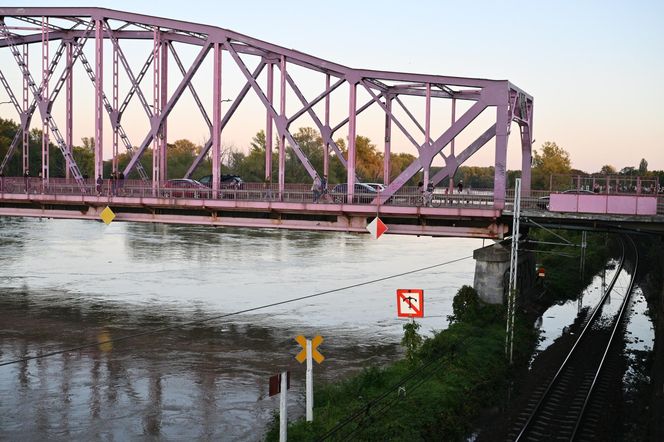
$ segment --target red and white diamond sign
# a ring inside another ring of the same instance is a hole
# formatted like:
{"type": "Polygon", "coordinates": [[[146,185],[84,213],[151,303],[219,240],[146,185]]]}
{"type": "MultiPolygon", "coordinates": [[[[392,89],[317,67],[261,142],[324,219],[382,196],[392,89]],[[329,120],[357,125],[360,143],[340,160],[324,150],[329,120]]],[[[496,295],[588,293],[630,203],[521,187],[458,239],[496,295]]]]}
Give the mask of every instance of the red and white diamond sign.
{"type": "Polygon", "coordinates": [[[370,232],[372,239],[377,239],[384,233],[389,229],[377,216],[372,222],[368,224],[366,228],[370,232]]]}
{"type": "Polygon", "coordinates": [[[397,289],[397,311],[398,317],[415,318],[415,317],[422,318],[424,315],[424,306],[423,289],[397,289]]]}

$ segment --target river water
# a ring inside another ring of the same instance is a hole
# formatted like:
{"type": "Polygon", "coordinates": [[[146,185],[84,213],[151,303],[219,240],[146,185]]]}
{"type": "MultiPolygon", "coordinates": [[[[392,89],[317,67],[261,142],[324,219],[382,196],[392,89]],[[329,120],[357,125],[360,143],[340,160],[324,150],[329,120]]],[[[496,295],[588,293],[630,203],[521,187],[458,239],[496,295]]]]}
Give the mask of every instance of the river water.
{"type": "Polygon", "coordinates": [[[424,288],[426,317],[420,321],[425,335],[446,327],[453,296],[462,284],[472,285],[474,266],[472,251],[483,245],[481,240],[386,235],[374,241],[368,235],[117,223],[111,225],[82,221],[23,219],[0,219],[0,364],[17,361],[0,367],[0,440],[90,440],[165,439],[260,440],[278,405],[278,396],[268,397],[268,377],[282,370],[292,370],[292,388],[289,392],[289,417],[304,415],[304,367],[293,358],[300,351],[293,337],[322,335],[324,362],[314,367],[315,383],[339,379],[368,366],[398,358],[403,321],[396,318],[396,288],[424,288]],[[358,284],[460,258],[468,258],[422,272],[345,289],[298,301],[240,314],[234,312],[358,284]],[[73,350],[81,345],[143,333],[130,339],[73,350]],[[72,350],[39,359],[25,358],[68,349],[72,350]]]}

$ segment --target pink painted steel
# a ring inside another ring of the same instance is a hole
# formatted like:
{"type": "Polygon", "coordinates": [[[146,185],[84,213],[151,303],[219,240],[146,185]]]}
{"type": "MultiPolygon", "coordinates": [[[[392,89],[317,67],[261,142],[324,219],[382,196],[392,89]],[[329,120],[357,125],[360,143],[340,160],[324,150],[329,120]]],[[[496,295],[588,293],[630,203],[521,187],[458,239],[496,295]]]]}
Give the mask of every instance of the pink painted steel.
{"type": "MultiPolygon", "coordinates": [[[[112,106],[113,112],[117,113],[118,109],[118,104],[119,96],[118,98],[119,74],[119,51],[117,45],[113,45],[112,72],[112,106]]],[[[112,137],[112,173],[117,173],[118,169],[118,153],[119,132],[116,118],[112,123],[113,134],[112,137]]]]}
{"type": "Polygon", "coordinates": [[[29,113],[29,78],[28,74],[29,70],[29,47],[26,43],[23,47],[23,61],[25,68],[23,74],[23,112],[21,115],[21,128],[23,136],[22,141],[23,174],[29,171],[29,127],[31,116],[29,113]]]}
{"type": "MultiPolygon", "coordinates": [[[[323,168],[323,172],[326,177],[329,173],[329,154],[331,137],[330,130],[330,95],[328,92],[325,96],[325,101],[324,110],[325,114],[324,125],[326,134],[324,136],[324,147],[323,168]]],[[[326,91],[330,91],[330,74],[326,72],[325,81],[325,85],[326,91]]]]}
{"type": "MultiPolygon", "coordinates": [[[[279,200],[283,198],[285,186],[285,142],[286,140],[285,133],[277,126],[280,133],[280,140],[278,148],[278,180],[279,200]]],[[[279,116],[284,122],[286,119],[286,58],[283,54],[280,59],[280,111],[279,116]]]]}
{"type": "Polygon", "coordinates": [[[347,172],[347,191],[348,201],[353,201],[355,186],[356,149],[356,123],[357,89],[357,83],[353,82],[349,84],[349,114],[348,145],[347,172]]]}
{"type": "Polygon", "coordinates": [[[95,158],[94,177],[96,178],[103,175],[103,111],[104,113],[103,101],[103,21],[98,18],[95,22],[95,114],[95,158]]]}
{"type": "Polygon", "coordinates": [[[42,156],[40,177],[42,178],[43,184],[47,184],[49,177],[49,131],[48,118],[50,114],[49,89],[49,81],[50,77],[49,66],[49,42],[48,17],[42,17],[42,83],[40,101],[40,106],[42,117],[42,156]]]}
{"type": "Polygon", "coordinates": [[[393,96],[387,96],[385,102],[386,107],[385,120],[384,150],[383,178],[383,182],[386,186],[390,184],[390,176],[391,172],[390,168],[391,154],[391,126],[392,120],[391,120],[393,96]]]}
{"type": "MultiPolygon", "coordinates": [[[[456,98],[453,97],[451,100],[451,125],[454,125],[456,121],[456,98]]],[[[449,182],[448,193],[452,194],[455,187],[454,180],[454,175],[456,171],[456,167],[455,170],[448,173],[449,178],[449,182]]],[[[455,157],[455,143],[456,137],[452,137],[450,144],[450,152],[449,156],[453,158],[455,157]]]]}
{"type": "Polygon", "coordinates": [[[153,92],[152,96],[153,100],[152,109],[153,109],[152,122],[152,130],[153,134],[152,141],[152,159],[153,167],[152,182],[155,195],[162,181],[160,166],[161,162],[161,152],[160,127],[161,123],[160,119],[161,113],[160,75],[160,66],[161,58],[159,53],[161,45],[160,37],[161,35],[159,28],[155,27],[153,30],[154,34],[153,45],[153,92]]]}
{"type": "Polygon", "coordinates": [[[221,43],[214,43],[213,48],[213,92],[212,96],[213,102],[213,108],[212,121],[213,125],[212,142],[212,192],[213,198],[217,198],[220,186],[221,150],[221,112],[222,62],[221,43]]]}
{"type": "MultiPolygon", "coordinates": [[[[160,110],[166,106],[168,99],[168,47],[171,43],[160,38],[160,58],[160,110]]],[[[160,175],[162,180],[168,180],[167,159],[167,142],[168,138],[167,125],[168,117],[165,117],[162,123],[159,139],[160,145],[160,175]]]]}
{"type": "Polygon", "coordinates": [[[496,106],[497,118],[495,140],[495,160],[494,183],[494,205],[502,210],[505,206],[506,182],[507,167],[506,169],[508,134],[510,121],[507,106],[496,106]]]}
{"type": "MultiPolygon", "coordinates": [[[[522,142],[522,176],[525,180],[524,191],[528,188],[532,133],[532,97],[507,81],[355,69],[265,42],[222,28],[99,8],[0,8],[3,17],[41,27],[41,35],[14,25],[10,34],[2,18],[3,33],[0,37],[0,48],[11,48],[17,63],[26,57],[17,56],[15,45],[43,42],[45,32],[51,41],[64,40],[75,45],[74,54],[68,49],[67,64],[73,64],[79,57],[93,77],[96,91],[95,136],[98,151],[95,160],[95,173],[101,170],[103,158],[103,108],[107,109],[114,132],[114,159],[117,155],[117,135],[133,155],[125,170],[126,176],[136,167],[143,178],[148,178],[141,169],[139,160],[151,143],[158,161],[153,165],[153,181],[156,185],[167,176],[166,164],[167,118],[186,87],[190,90],[209,127],[213,125],[202,106],[191,81],[214,44],[229,52],[247,80],[237,99],[217,125],[221,132],[249,90],[253,89],[266,109],[266,144],[272,144],[271,128],[276,128],[279,139],[279,187],[281,196],[285,189],[285,149],[287,141],[310,176],[316,172],[293,137],[290,127],[299,117],[308,114],[320,131],[325,151],[323,173],[329,172],[330,147],[345,166],[349,185],[357,180],[352,152],[358,130],[357,115],[375,104],[384,112],[386,119],[384,182],[389,184],[378,203],[400,191],[418,173],[424,169],[425,178],[435,182],[452,176],[459,166],[495,135],[496,141],[496,165],[501,166],[507,143],[508,126],[512,120],[520,125],[522,142]],[[121,117],[133,96],[137,96],[150,119],[150,128],[137,150],[133,148],[120,124],[121,117]],[[390,183],[391,125],[397,126],[418,150],[417,159],[398,177],[390,183]],[[403,106],[408,116],[424,134],[424,143],[419,142],[392,111],[392,99],[400,103],[399,94],[425,99],[425,120],[422,124],[403,106]],[[167,83],[169,49],[180,71],[185,71],[170,42],[200,47],[200,51],[169,99],[167,83]],[[489,128],[457,156],[454,139],[487,107],[495,107],[497,124],[489,128]],[[154,49],[138,75],[134,77],[117,40],[136,40],[152,40],[154,49]],[[286,62],[325,76],[325,90],[313,99],[305,97],[299,84],[287,72],[286,62]],[[350,84],[354,98],[347,117],[334,127],[330,126],[330,105],[332,93],[343,84],[350,84]],[[450,99],[452,103],[452,125],[436,138],[432,135],[431,112],[432,100],[450,99]],[[103,39],[110,39],[114,48],[114,98],[111,106],[103,92],[103,39]],[[116,90],[118,59],[122,64],[132,86],[120,107],[117,102],[116,90]],[[349,162],[332,139],[334,132],[349,124],[349,162]],[[153,113],[139,86],[151,64],[153,69],[153,113]],[[96,61],[93,69],[88,63],[81,49],[94,27],[96,61]],[[275,110],[273,83],[274,60],[279,60],[281,87],[279,111],[275,110]],[[287,83],[302,104],[290,118],[286,114],[286,91],[287,83]],[[59,17],[73,22],[72,28],[40,23],[39,17],[59,17]],[[270,64],[267,94],[258,84],[258,76],[266,63],[270,64]],[[476,101],[457,121],[456,99],[476,101]],[[357,107],[357,87],[360,83],[372,98],[365,105],[357,107]],[[431,177],[428,172],[435,155],[444,157],[445,166],[431,177]],[[251,75],[239,53],[248,59],[260,58],[259,66],[251,75]],[[324,116],[315,110],[316,104],[325,99],[324,116]]],[[[497,166],[495,205],[504,206],[504,172],[497,166]]],[[[58,85],[46,105],[43,100],[39,105],[41,111],[46,108],[48,129],[58,138],[57,128],[48,111],[57,95],[58,85]]],[[[212,135],[186,174],[191,175],[213,144],[212,135]]],[[[47,70],[41,86],[47,85],[56,65],[57,53],[47,70]]],[[[71,157],[70,142],[68,138],[57,144],[66,157],[71,157]]],[[[28,127],[31,110],[22,110],[23,127],[28,127]]],[[[266,148],[265,173],[269,177],[271,156],[266,148]]],[[[72,162],[71,171],[80,176],[76,165],[72,162]]],[[[24,77],[29,80],[29,69],[22,69],[24,77]]]]}
{"type": "MultiPolygon", "coordinates": [[[[65,141],[70,153],[73,152],[73,86],[74,88],[73,79],[73,46],[71,42],[67,42],[66,57],[67,61],[66,68],[66,83],[65,87],[66,91],[66,106],[65,110],[66,116],[66,124],[65,141]]],[[[66,161],[65,176],[67,179],[71,178],[71,166],[69,156],[65,159],[66,161]]]]}
{"type": "MultiPolygon", "coordinates": [[[[266,110],[265,146],[265,179],[270,186],[272,182],[272,164],[273,142],[272,138],[273,136],[273,118],[269,110],[266,110]]],[[[270,61],[267,66],[267,96],[270,106],[274,107],[274,63],[270,61]]]]}

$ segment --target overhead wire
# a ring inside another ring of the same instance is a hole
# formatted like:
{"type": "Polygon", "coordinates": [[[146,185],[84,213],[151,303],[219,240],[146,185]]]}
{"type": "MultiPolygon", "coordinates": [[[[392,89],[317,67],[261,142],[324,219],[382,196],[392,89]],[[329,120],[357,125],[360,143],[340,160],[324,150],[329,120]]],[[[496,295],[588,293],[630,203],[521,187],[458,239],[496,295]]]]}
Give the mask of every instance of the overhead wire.
{"type": "Polygon", "coordinates": [[[75,347],[47,352],[41,352],[38,354],[4,362],[0,362],[0,367],[29,361],[82,350],[87,348],[116,343],[147,335],[154,334],[174,329],[177,327],[183,327],[201,324],[212,321],[226,318],[300,301],[343,291],[376,283],[448,265],[472,258],[471,255],[420,268],[407,271],[375,279],[315,293],[308,295],[292,298],[285,300],[249,308],[196,320],[189,321],[175,325],[169,325],[116,338],[85,343],[75,347]]]}

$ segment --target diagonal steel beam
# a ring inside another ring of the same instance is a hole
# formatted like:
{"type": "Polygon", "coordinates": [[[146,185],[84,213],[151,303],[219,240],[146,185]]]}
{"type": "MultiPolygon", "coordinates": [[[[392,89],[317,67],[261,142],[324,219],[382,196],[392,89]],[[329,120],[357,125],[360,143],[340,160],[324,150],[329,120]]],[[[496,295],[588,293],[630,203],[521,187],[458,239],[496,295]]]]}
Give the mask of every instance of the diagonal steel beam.
{"type": "Polygon", "coordinates": [[[133,81],[130,89],[122,103],[118,109],[119,119],[121,117],[132,99],[134,94],[142,81],[148,70],[151,64],[154,57],[154,51],[150,51],[148,56],[141,69],[136,77],[135,84],[133,81]]]}
{"type": "MultiPolygon", "coordinates": [[[[117,128],[120,138],[125,146],[126,151],[130,154],[133,152],[134,148],[127,135],[123,127],[120,123],[119,118],[115,116],[115,112],[106,94],[102,89],[101,94],[104,107],[113,125],[117,128]]],[[[96,85],[96,79],[94,71],[92,68],[90,63],[81,50],[80,55],[80,59],[89,78],[93,84],[96,85]]],[[[148,181],[149,177],[140,163],[137,167],[137,171],[143,181],[148,181]]],[[[77,41],[73,43],[77,46],[77,41]]],[[[125,176],[129,176],[126,173],[125,176]]]]}
{"type": "MultiPolygon", "coordinates": [[[[199,97],[193,84],[194,83],[189,82],[188,87],[201,113],[204,118],[207,125],[210,130],[212,129],[212,124],[210,119],[199,97]]],[[[186,72],[180,58],[177,53],[173,45],[171,44],[168,46],[181,73],[184,76],[186,72]]]]}
{"type": "MultiPolygon", "coordinates": [[[[331,136],[348,123],[350,119],[351,118],[347,117],[343,120],[333,128],[331,130],[330,136],[331,136]]],[[[374,99],[372,98],[366,103],[364,105],[357,109],[355,115],[357,116],[363,112],[365,110],[375,103],[374,99]]],[[[382,93],[378,95],[379,99],[383,97],[384,93],[382,93]]]]}
{"type": "Polygon", "coordinates": [[[2,69],[0,69],[0,81],[9,97],[10,101],[14,106],[18,114],[20,115],[24,112],[23,111],[18,102],[2,71],[2,69]]]}
{"type": "Polygon", "coordinates": [[[106,34],[111,41],[113,46],[117,51],[119,58],[132,85],[136,85],[135,91],[149,119],[152,118],[153,114],[143,93],[123,52],[117,39],[112,34],[107,20],[102,20],[102,25],[106,34]]]}
{"type": "MultiPolygon", "coordinates": [[[[49,81],[62,54],[58,55],[59,50],[49,64],[49,68],[47,73],[39,88],[37,86],[27,67],[26,62],[23,58],[13,42],[11,34],[8,30],[3,18],[0,18],[0,33],[3,33],[9,44],[10,49],[23,74],[28,77],[28,83],[36,101],[39,105],[42,117],[56,139],[57,145],[70,168],[71,171],[78,184],[82,187],[84,184],[81,172],[73,157],[71,152],[60,133],[54,120],[50,112],[48,101],[49,97],[44,98],[42,96],[46,83],[49,81]]],[[[65,45],[61,43],[60,48],[64,51],[65,45]]],[[[24,122],[28,119],[24,118],[24,122]]]]}
{"type": "Polygon", "coordinates": [[[173,94],[162,111],[158,116],[153,116],[151,123],[151,129],[127,165],[124,171],[124,175],[128,176],[131,171],[139,164],[139,160],[150,143],[159,131],[163,122],[168,116],[191,80],[200,67],[208,52],[210,51],[212,43],[208,41],[201,49],[188,71],[176,88],[173,94]]]}
{"type": "Polygon", "coordinates": [[[280,135],[286,138],[291,146],[296,155],[311,177],[314,178],[316,172],[308,158],[301,150],[298,144],[288,130],[287,125],[287,119],[276,112],[276,111],[256,81],[251,75],[247,67],[233,47],[231,43],[225,43],[225,46],[240,69],[250,83],[252,87],[267,110],[271,114],[280,135]]]}
{"type": "Polygon", "coordinates": [[[385,104],[381,101],[379,96],[375,94],[373,90],[369,87],[366,80],[362,80],[361,82],[364,87],[371,96],[374,101],[383,109],[385,113],[389,115],[392,120],[402,132],[411,142],[417,149],[419,152],[422,146],[414,139],[410,133],[396,117],[390,112],[385,104]]]}
{"type": "MultiPolygon", "coordinates": [[[[313,102],[309,104],[301,91],[292,78],[287,72],[286,74],[286,78],[291,87],[304,106],[304,107],[318,128],[322,136],[324,144],[330,144],[341,163],[346,169],[347,165],[347,162],[341,150],[331,136],[331,132],[325,127],[318,117],[313,109],[312,110],[313,102]]],[[[332,88],[321,96],[316,97],[322,99],[326,95],[347,80],[339,80],[336,84],[331,87],[332,88]]],[[[294,120],[292,116],[288,121],[289,126],[294,120]]]]}
{"type": "MultiPolygon", "coordinates": [[[[314,106],[330,94],[340,86],[347,80],[343,79],[340,79],[332,85],[310,102],[302,99],[301,100],[304,106],[298,111],[288,119],[288,123],[290,124],[301,116],[308,111],[310,115],[312,115],[311,111],[313,106],[314,106]]],[[[296,88],[295,83],[288,73],[288,80],[292,87],[296,88]]],[[[295,92],[298,93],[299,89],[295,92]]]]}
{"type": "MultiPolygon", "coordinates": [[[[250,82],[247,82],[232,102],[231,106],[224,116],[219,127],[222,131],[242,102],[251,88],[250,82]]],[[[188,170],[184,177],[185,178],[190,178],[193,173],[199,166],[209,151],[212,145],[212,138],[210,137],[203,147],[201,151],[188,170]]],[[[252,74],[252,78],[257,79],[260,74],[266,65],[266,61],[261,61],[252,74]]]]}
{"type": "Polygon", "coordinates": [[[435,174],[431,179],[431,180],[435,186],[445,178],[453,175],[460,165],[461,165],[495,136],[496,132],[496,124],[494,124],[484,132],[457,156],[450,156],[444,167],[435,174]]]}
{"type": "Polygon", "coordinates": [[[419,157],[410,164],[380,195],[380,201],[384,202],[390,197],[418,172],[426,165],[430,164],[434,156],[440,152],[443,148],[472,122],[487,106],[484,102],[478,101],[471,106],[462,116],[437,139],[431,145],[423,147],[420,151],[419,157]]]}

